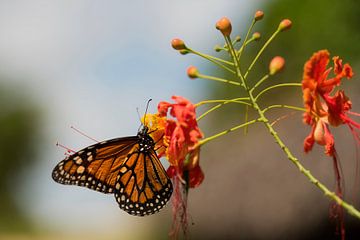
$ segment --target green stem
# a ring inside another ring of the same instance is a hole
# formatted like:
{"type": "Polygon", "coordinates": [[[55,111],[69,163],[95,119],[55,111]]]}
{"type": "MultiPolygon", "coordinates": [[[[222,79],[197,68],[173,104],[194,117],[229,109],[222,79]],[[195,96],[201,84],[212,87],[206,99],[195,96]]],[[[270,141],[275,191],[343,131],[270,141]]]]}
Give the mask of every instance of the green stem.
{"type": "Polygon", "coordinates": [[[205,75],[198,73],[198,78],[199,78],[215,81],[226,83],[239,86],[242,85],[239,82],[228,80],[212,76],[206,75],[205,75]]]}
{"type": "MultiPolygon", "coordinates": [[[[250,104],[248,105],[246,105],[245,114],[245,119],[244,119],[246,123],[248,121],[248,117],[249,105],[252,106],[250,104]]],[[[246,135],[248,131],[248,127],[246,125],[244,128],[244,135],[246,135]]]]}
{"type": "Polygon", "coordinates": [[[261,79],[252,87],[250,91],[252,92],[261,84],[266,80],[269,78],[269,74],[266,75],[261,79]]]}
{"type": "Polygon", "coordinates": [[[268,107],[267,107],[262,110],[263,112],[264,113],[269,110],[275,108],[286,108],[296,110],[305,112],[306,110],[306,109],[299,107],[292,106],[288,105],[280,104],[276,104],[278,105],[272,105],[268,107]]]}
{"type": "Polygon", "coordinates": [[[257,101],[259,97],[268,91],[275,88],[281,87],[296,86],[302,86],[302,84],[300,83],[284,83],[282,84],[277,84],[269,87],[261,91],[254,99],[254,101],[257,101]]]}
{"type": "Polygon", "coordinates": [[[255,38],[251,38],[245,42],[240,48],[237,52],[238,56],[239,58],[240,56],[240,52],[242,52],[245,47],[249,44],[255,40],[255,38]]]}
{"type": "MultiPolygon", "coordinates": [[[[223,51],[227,52],[229,50],[227,48],[219,46],[220,45],[216,45],[214,48],[214,50],[218,52],[223,51]]],[[[232,61],[231,64],[233,64],[232,61]]]]}
{"type": "Polygon", "coordinates": [[[226,103],[224,104],[228,103],[235,102],[239,101],[248,100],[250,99],[247,97],[240,97],[242,98],[227,99],[221,100],[215,99],[217,100],[207,100],[201,101],[195,104],[194,103],[195,107],[198,107],[205,104],[218,103],[226,103]]]}
{"type": "Polygon", "coordinates": [[[274,138],[276,142],[287,156],[288,159],[297,167],[300,172],[308,178],[311,183],[312,183],[321,190],[322,190],[325,195],[326,196],[335,201],[344,208],[352,215],[360,219],[360,212],[351,205],[344,201],[333,192],[331,191],[315,177],[311,174],[311,172],[304,167],[296,157],[294,157],[290,151],[283,142],[278,135],[271,125],[269,124],[267,120],[263,114],[259,109],[260,118],[262,118],[265,125],[268,129],[270,133],[274,138]]]}
{"type": "Polygon", "coordinates": [[[232,128],[219,133],[212,136],[206,138],[198,142],[199,146],[200,146],[213,140],[219,137],[234,131],[241,128],[255,123],[259,121],[257,120],[252,120],[245,123],[239,125],[232,128]]]}
{"type": "MultiPolygon", "coordinates": [[[[207,101],[207,103],[211,103],[209,102],[212,101],[213,103],[217,102],[221,102],[221,103],[211,108],[205,112],[197,118],[197,121],[199,121],[204,117],[210,113],[226,104],[230,103],[234,103],[243,104],[247,106],[247,107],[252,105],[251,104],[247,102],[241,101],[244,100],[248,100],[248,98],[237,98],[239,99],[227,100],[211,100],[207,101]]],[[[200,104],[199,102],[196,106],[195,104],[196,107],[201,105],[200,104]]]]}
{"type": "Polygon", "coordinates": [[[244,76],[245,80],[246,79],[249,73],[252,69],[254,65],[258,59],[264,51],[266,48],[276,36],[280,31],[278,28],[266,42],[261,49],[260,49],[258,53],[250,65],[244,76]]]}
{"type": "Polygon", "coordinates": [[[223,64],[221,64],[224,63],[234,66],[233,65],[233,63],[227,61],[222,59],[218,58],[205,54],[195,51],[189,48],[187,48],[188,51],[194,54],[204,58],[205,59],[226,70],[233,74],[235,74],[235,71],[232,69],[228,67],[223,64]]]}
{"type": "Polygon", "coordinates": [[[322,190],[325,195],[326,196],[335,201],[345,209],[352,215],[360,219],[360,212],[351,205],[344,201],[333,192],[331,191],[314,176],[312,175],[310,171],[305,168],[296,157],[293,156],[293,155],[280,138],[277,133],[268,121],[268,120],[264,115],[263,111],[259,107],[255,101],[253,106],[255,110],[257,110],[261,120],[274,138],[276,142],[280,147],[290,161],[297,167],[300,172],[308,178],[311,183],[312,183],[321,190],[322,190]]]}
{"type": "MultiPolygon", "coordinates": [[[[220,47],[220,46],[217,48],[225,51],[228,52],[229,50],[226,43],[222,46],[224,47],[220,47]]],[[[232,42],[232,43],[234,46],[239,42],[241,41],[240,36],[238,40],[237,38],[237,36],[232,42]]],[[[233,65],[232,61],[231,64],[233,65]]]]}
{"type": "Polygon", "coordinates": [[[243,76],[242,75],[241,71],[239,58],[238,58],[235,50],[232,44],[231,40],[229,36],[227,36],[226,35],[225,40],[228,46],[229,50],[229,52],[232,58],[235,65],[236,72],[236,76],[241,80],[242,84],[242,86],[246,89],[248,89],[248,87],[243,76]]]}
{"type": "MultiPolygon", "coordinates": [[[[230,55],[231,55],[233,60],[235,64],[236,70],[236,74],[240,79],[242,83],[242,86],[246,89],[244,90],[248,91],[248,87],[244,77],[243,76],[241,72],[240,61],[240,60],[242,49],[244,49],[244,45],[246,44],[249,33],[251,30],[255,22],[254,20],[253,22],[247,33],[244,43],[238,56],[236,51],[235,50],[233,45],[229,36],[225,37],[225,40],[228,45],[230,55]]],[[[248,105],[245,110],[245,121],[247,121],[248,111],[248,105]]],[[[247,128],[245,125],[244,133],[246,134],[247,132],[247,128]]]]}
{"type": "Polygon", "coordinates": [[[211,59],[215,61],[221,62],[229,65],[234,66],[234,64],[233,63],[220,58],[215,57],[211,55],[206,54],[198,52],[192,49],[188,49],[190,52],[197,55],[207,59],[211,59]]]}
{"type": "Polygon", "coordinates": [[[248,30],[242,46],[241,47],[238,53],[239,62],[240,62],[241,56],[243,51],[245,47],[248,43],[247,40],[250,33],[252,29],[255,24],[256,20],[255,22],[255,19],[253,19],[252,23],[249,28],[248,30]]]}

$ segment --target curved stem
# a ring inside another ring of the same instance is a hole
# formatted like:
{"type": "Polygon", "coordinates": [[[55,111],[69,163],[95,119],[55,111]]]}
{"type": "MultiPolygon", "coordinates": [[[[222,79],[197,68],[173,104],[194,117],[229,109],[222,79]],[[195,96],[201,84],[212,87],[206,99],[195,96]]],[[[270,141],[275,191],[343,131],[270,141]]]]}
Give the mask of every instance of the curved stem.
{"type": "Polygon", "coordinates": [[[247,42],[243,44],[237,52],[238,56],[240,57],[239,53],[242,51],[243,51],[244,48],[249,44],[254,41],[255,41],[255,38],[250,38],[250,39],[246,41],[247,42]]]}
{"type": "Polygon", "coordinates": [[[296,86],[302,86],[302,84],[300,83],[282,83],[284,84],[279,84],[271,86],[263,90],[255,97],[254,101],[257,101],[259,97],[268,91],[275,88],[281,87],[296,86]]]}
{"type": "Polygon", "coordinates": [[[233,66],[235,65],[233,63],[223,59],[215,57],[211,55],[206,54],[198,52],[192,49],[188,49],[189,51],[190,52],[197,55],[207,59],[209,59],[207,60],[211,59],[215,61],[217,61],[233,66]]]}
{"type": "MultiPolygon", "coordinates": [[[[194,103],[195,107],[198,107],[205,104],[218,103],[229,103],[238,101],[249,100],[249,98],[247,97],[243,97],[239,98],[229,99],[221,100],[217,100],[219,99],[213,100],[207,100],[201,101],[195,104],[194,103]]],[[[248,104],[250,104],[249,102],[248,104]]]]}
{"type": "MultiPolygon", "coordinates": [[[[238,52],[238,56],[239,60],[240,63],[241,56],[243,51],[245,47],[248,43],[247,38],[248,40],[248,37],[252,29],[255,24],[256,21],[255,20],[254,18],[248,30],[245,38],[243,44],[238,52]]],[[[251,40],[250,38],[249,42],[251,40]]]]}
{"type": "MultiPolygon", "coordinates": [[[[251,104],[247,102],[242,101],[239,99],[236,99],[232,100],[228,100],[224,101],[221,103],[211,108],[205,112],[197,118],[197,121],[199,121],[204,117],[210,113],[226,104],[230,103],[234,103],[243,104],[247,106],[247,107],[252,105],[251,104]]],[[[219,102],[218,100],[217,102],[219,102]]]]}
{"type": "Polygon", "coordinates": [[[301,111],[305,112],[306,110],[306,109],[299,107],[287,105],[282,104],[278,104],[276,105],[272,105],[263,109],[262,112],[264,113],[269,110],[275,108],[285,108],[301,111]]]}
{"type": "Polygon", "coordinates": [[[232,65],[234,64],[225,60],[208,55],[195,51],[189,48],[187,48],[188,51],[194,54],[204,58],[205,59],[226,70],[233,74],[235,74],[235,71],[228,67],[223,64],[222,63],[226,63],[227,64],[232,65]],[[221,63],[219,62],[223,62],[221,63]]]}
{"type": "Polygon", "coordinates": [[[252,92],[253,91],[261,84],[266,80],[269,78],[269,74],[267,74],[257,82],[250,90],[252,92]]]}
{"type": "Polygon", "coordinates": [[[325,195],[333,200],[338,204],[348,211],[351,215],[355,216],[360,219],[360,212],[351,205],[344,201],[335,193],[331,191],[314,176],[312,175],[310,171],[305,168],[296,157],[293,156],[293,155],[280,138],[277,133],[268,121],[269,120],[265,117],[263,112],[255,102],[254,108],[259,112],[260,118],[271,134],[274,138],[276,142],[280,147],[290,161],[297,167],[300,172],[308,178],[311,183],[312,183],[321,190],[322,190],[325,195]]]}
{"type": "Polygon", "coordinates": [[[198,78],[199,78],[215,81],[226,83],[239,86],[242,85],[239,82],[228,80],[212,76],[206,75],[205,75],[198,73],[198,78]]]}
{"type": "MultiPolygon", "coordinates": [[[[217,48],[225,51],[228,52],[229,50],[226,43],[222,46],[224,47],[217,47],[217,48]]],[[[234,39],[232,42],[233,46],[234,46],[239,42],[242,40],[240,39],[234,39]]],[[[232,61],[231,63],[233,65],[234,65],[232,61]]]]}
{"type": "Polygon", "coordinates": [[[322,190],[325,195],[333,200],[338,204],[342,206],[345,209],[352,215],[360,219],[360,212],[351,205],[344,201],[339,197],[338,198],[337,194],[331,191],[315,177],[311,174],[311,172],[304,167],[297,158],[293,156],[289,149],[287,148],[273,128],[267,121],[264,121],[265,126],[267,127],[271,134],[275,139],[275,140],[280,147],[287,156],[288,159],[297,167],[300,172],[308,178],[311,183],[312,183],[321,190],[322,190]]]}
{"type": "Polygon", "coordinates": [[[266,48],[276,36],[280,31],[278,28],[266,42],[263,46],[259,51],[258,53],[250,65],[244,76],[245,80],[246,79],[249,73],[252,69],[254,65],[263,52],[266,48]]]}
{"type": "MultiPolygon", "coordinates": [[[[248,120],[248,116],[249,114],[248,113],[249,109],[249,105],[246,105],[245,114],[245,122],[249,121],[248,120]]],[[[246,135],[248,131],[247,125],[244,129],[244,135],[246,135]]]]}
{"type": "Polygon", "coordinates": [[[199,146],[200,146],[217,138],[224,135],[234,131],[241,128],[255,123],[259,121],[257,120],[252,120],[247,122],[234,127],[219,133],[212,136],[206,138],[198,142],[199,146]]]}
{"type": "MultiPolygon", "coordinates": [[[[229,50],[227,48],[219,46],[220,45],[216,45],[214,48],[214,50],[218,52],[223,51],[227,52],[229,50]]],[[[233,65],[232,61],[231,64],[233,65]]]]}
{"type": "Polygon", "coordinates": [[[246,89],[248,89],[247,85],[243,76],[241,72],[240,63],[239,58],[238,58],[235,50],[232,44],[231,40],[229,36],[227,36],[226,35],[225,40],[228,46],[229,50],[229,52],[232,58],[235,65],[236,71],[236,76],[241,80],[242,86],[246,89]]]}

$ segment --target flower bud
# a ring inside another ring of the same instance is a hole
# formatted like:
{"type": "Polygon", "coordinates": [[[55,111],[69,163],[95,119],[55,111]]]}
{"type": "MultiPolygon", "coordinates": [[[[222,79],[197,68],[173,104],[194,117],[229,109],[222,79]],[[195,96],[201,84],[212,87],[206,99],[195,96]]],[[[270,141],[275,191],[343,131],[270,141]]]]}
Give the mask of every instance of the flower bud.
{"type": "Polygon", "coordinates": [[[176,50],[182,50],[186,49],[186,47],[184,41],[180,39],[176,38],[172,40],[171,43],[172,47],[176,50]]]}
{"type": "Polygon", "coordinates": [[[264,15],[263,11],[258,10],[258,12],[257,10],[254,16],[255,21],[257,21],[261,20],[264,16],[264,15]]]}
{"type": "Polygon", "coordinates": [[[194,66],[190,66],[187,70],[187,75],[192,79],[194,79],[198,77],[198,73],[199,73],[197,68],[194,66]]]}
{"type": "Polygon", "coordinates": [[[281,21],[278,28],[280,31],[284,31],[290,29],[292,25],[292,23],[289,19],[285,19],[281,21]]]}
{"type": "Polygon", "coordinates": [[[283,69],[285,64],[285,62],[284,58],[280,57],[281,56],[277,56],[273,58],[270,63],[269,66],[270,75],[273,75],[277,73],[283,69]]]}
{"type": "Polygon", "coordinates": [[[220,52],[222,50],[221,46],[217,45],[216,46],[215,44],[214,49],[216,52],[220,52]]]}
{"type": "Polygon", "coordinates": [[[236,42],[240,42],[241,41],[241,37],[240,36],[236,36],[235,41],[236,42]]]}
{"type": "Polygon", "coordinates": [[[231,23],[229,19],[225,17],[221,18],[216,24],[216,29],[218,29],[225,37],[229,37],[231,33],[232,29],[231,23]]]}
{"type": "Polygon", "coordinates": [[[255,32],[254,34],[253,32],[252,38],[256,41],[257,41],[261,38],[261,34],[259,32],[255,32]]]}
{"type": "Polygon", "coordinates": [[[180,54],[185,55],[189,53],[190,52],[186,49],[181,49],[183,50],[179,50],[180,54]]]}

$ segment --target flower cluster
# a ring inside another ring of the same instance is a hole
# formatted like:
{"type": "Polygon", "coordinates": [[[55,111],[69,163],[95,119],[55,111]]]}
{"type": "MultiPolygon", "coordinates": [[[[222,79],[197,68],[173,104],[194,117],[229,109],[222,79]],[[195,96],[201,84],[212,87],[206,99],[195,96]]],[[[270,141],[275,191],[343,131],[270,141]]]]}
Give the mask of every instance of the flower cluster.
{"type": "Polygon", "coordinates": [[[204,137],[198,126],[196,118],[195,105],[188,100],[180,96],[172,96],[175,103],[171,103],[163,101],[158,104],[158,113],[154,114],[146,114],[144,122],[149,129],[149,133],[155,142],[155,148],[159,157],[165,156],[171,164],[167,170],[167,175],[173,179],[174,189],[174,194],[172,199],[173,207],[173,226],[172,235],[176,237],[181,226],[186,236],[187,222],[187,196],[188,188],[194,188],[200,185],[204,179],[204,175],[200,167],[199,162],[200,147],[199,140],[204,137]]]}
{"type": "Polygon", "coordinates": [[[147,114],[146,118],[149,125],[149,129],[152,137],[156,143],[155,147],[159,156],[160,157],[165,155],[170,164],[167,172],[170,177],[177,177],[188,187],[193,188],[199,186],[204,179],[204,175],[199,165],[199,156],[200,152],[199,141],[203,136],[198,126],[196,118],[195,107],[191,102],[184,98],[179,96],[173,96],[172,98],[176,103],[171,103],[163,101],[158,104],[158,113],[154,114],[147,114]]]}
{"type": "Polygon", "coordinates": [[[354,132],[354,127],[360,130],[360,124],[352,120],[348,115],[351,108],[351,102],[342,90],[338,90],[332,96],[331,94],[335,87],[340,85],[342,78],[350,79],[353,75],[352,69],[349,64],[342,64],[342,60],[338,56],[333,57],[334,67],[333,71],[335,76],[332,78],[327,78],[333,68],[327,68],[330,57],[328,50],[320,50],[313,55],[306,63],[304,67],[304,73],[302,83],[304,105],[306,110],[303,117],[304,122],[312,127],[310,134],[306,138],[304,142],[304,148],[305,152],[309,152],[312,148],[315,142],[321,145],[325,146],[325,153],[330,156],[334,156],[336,152],[334,146],[334,138],[329,129],[330,125],[335,127],[343,124],[347,124],[354,134],[357,140],[359,140],[359,136],[354,132]]]}

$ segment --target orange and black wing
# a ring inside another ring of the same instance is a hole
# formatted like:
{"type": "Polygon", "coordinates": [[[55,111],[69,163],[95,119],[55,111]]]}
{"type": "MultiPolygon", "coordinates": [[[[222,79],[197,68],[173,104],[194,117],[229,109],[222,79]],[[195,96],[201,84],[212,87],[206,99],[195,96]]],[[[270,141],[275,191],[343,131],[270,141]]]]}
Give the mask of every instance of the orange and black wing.
{"type": "Polygon", "coordinates": [[[132,215],[143,216],[152,214],[158,212],[167,202],[170,199],[173,189],[171,181],[167,175],[165,170],[153,149],[146,151],[138,148],[129,155],[120,169],[115,188],[115,197],[121,209],[132,215]]]}
{"type": "Polygon", "coordinates": [[[113,139],[92,145],[77,152],[60,162],[54,169],[52,173],[52,178],[57,182],[62,184],[83,186],[104,193],[113,193],[116,185],[119,172],[124,162],[128,156],[132,156],[131,152],[136,151],[139,139],[136,135],[132,137],[126,137],[113,139]]]}

